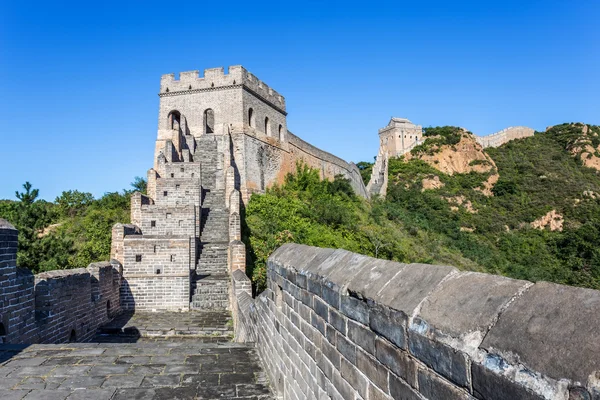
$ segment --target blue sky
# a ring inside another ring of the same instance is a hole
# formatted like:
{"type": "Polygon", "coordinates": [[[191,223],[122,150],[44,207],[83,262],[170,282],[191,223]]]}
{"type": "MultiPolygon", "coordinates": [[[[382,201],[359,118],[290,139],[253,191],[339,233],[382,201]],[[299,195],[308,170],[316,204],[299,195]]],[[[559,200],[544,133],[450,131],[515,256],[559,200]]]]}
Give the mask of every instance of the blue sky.
{"type": "Polygon", "coordinates": [[[287,98],[289,129],[306,140],[349,161],[372,160],[378,149],[377,129],[386,125],[391,116],[405,117],[423,126],[458,125],[484,136],[511,125],[527,125],[539,130],[557,123],[577,121],[600,124],[600,1],[476,1],[312,2],[235,2],[222,2],[15,2],[0,1],[0,129],[2,164],[0,171],[0,198],[14,198],[14,193],[27,180],[40,190],[41,197],[51,201],[64,190],[76,189],[97,195],[126,188],[136,175],[143,176],[151,165],[157,125],[158,93],[160,74],[241,64],[287,98]]]}

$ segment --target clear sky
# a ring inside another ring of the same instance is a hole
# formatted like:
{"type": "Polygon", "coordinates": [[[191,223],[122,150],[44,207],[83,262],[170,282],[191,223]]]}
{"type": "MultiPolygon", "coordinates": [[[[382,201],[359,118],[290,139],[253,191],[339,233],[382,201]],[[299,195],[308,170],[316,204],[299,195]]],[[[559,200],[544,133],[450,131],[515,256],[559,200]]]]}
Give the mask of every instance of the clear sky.
{"type": "Polygon", "coordinates": [[[0,0],[0,143],[1,149],[0,198],[14,198],[14,193],[27,180],[40,190],[41,197],[51,201],[64,190],[76,189],[97,195],[127,188],[135,176],[144,176],[152,161],[157,122],[159,79],[165,73],[241,64],[287,98],[288,129],[309,142],[349,161],[373,160],[378,150],[377,129],[385,126],[391,116],[405,117],[422,126],[458,125],[483,136],[513,125],[525,125],[540,130],[556,123],[579,121],[600,125],[600,1],[507,0],[497,1],[290,2],[216,1],[178,2],[47,1],[41,2],[0,0]]]}

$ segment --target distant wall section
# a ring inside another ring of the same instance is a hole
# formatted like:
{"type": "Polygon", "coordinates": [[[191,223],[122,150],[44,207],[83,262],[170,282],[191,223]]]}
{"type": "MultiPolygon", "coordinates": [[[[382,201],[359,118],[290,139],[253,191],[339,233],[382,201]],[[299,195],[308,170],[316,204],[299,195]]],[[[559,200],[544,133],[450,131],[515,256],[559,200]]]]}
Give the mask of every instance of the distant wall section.
{"type": "Polygon", "coordinates": [[[287,173],[295,173],[297,163],[301,162],[319,171],[321,179],[333,180],[336,175],[341,175],[348,179],[356,194],[362,197],[367,197],[367,191],[358,169],[355,164],[349,163],[306,142],[288,131],[285,142],[281,141],[276,138],[254,135],[247,132],[241,131],[232,133],[233,153],[233,165],[236,170],[236,186],[239,184],[243,202],[248,201],[252,193],[262,193],[267,188],[275,184],[283,184],[287,173]]]}
{"type": "Polygon", "coordinates": [[[524,138],[533,136],[535,132],[534,129],[522,126],[516,127],[510,127],[496,133],[486,136],[481,137],[476,135],[477,142],[481,144],[483,148],[492,147],[498,147],[512,140],[524,138]]]}

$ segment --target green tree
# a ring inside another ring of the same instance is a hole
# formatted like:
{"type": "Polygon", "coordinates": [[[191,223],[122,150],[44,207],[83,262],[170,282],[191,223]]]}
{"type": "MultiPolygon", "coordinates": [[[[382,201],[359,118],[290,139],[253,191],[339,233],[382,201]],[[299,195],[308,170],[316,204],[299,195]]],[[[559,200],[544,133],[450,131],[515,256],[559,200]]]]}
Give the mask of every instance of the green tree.
{"type": "Polygon", "coordinates": [[[94,200],[92,193],[80,192],[76,190],[70,190],[68,191],[63,191],[62,194],[55,199],[55,203],[58,207],[58,211],[61,217],[70,217],[72,218],[84,211],[94,200]]]}
{"type": "Polygon", "coordinates": [[[143,194],[147,194],[147,180],[141,177],[137,176],[136,176],[131,184],[131,186],[134,190],[139,192],[143,194]]]}

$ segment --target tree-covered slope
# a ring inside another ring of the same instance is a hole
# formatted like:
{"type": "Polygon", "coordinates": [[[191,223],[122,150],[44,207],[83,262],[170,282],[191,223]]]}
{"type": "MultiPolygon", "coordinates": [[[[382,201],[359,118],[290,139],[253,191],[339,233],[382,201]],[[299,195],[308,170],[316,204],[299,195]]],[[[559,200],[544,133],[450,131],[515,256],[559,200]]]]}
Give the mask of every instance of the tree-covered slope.
{"type": "MultiPolygon", "coordinates": [[[[453,265],[461,269],[487,272],[536,281],[542,280],[600,289],[600,176],[597,170],[585,166],[581,156],[568,145],[586,140],[592,143],[595,139],[577,136],[593,136],[598,129],[592,126],[565,124],[528,138],[512,141],[498,148],[487,149],[484,154],[467,163],[458,153],[465,149],[472,153],[478,151],[470,142],[469,133],[453,127],[429,128],[425,143],[409,157],[389,160],[389,185],[386,199],[360,200],[347,191],[331,190],[331,183],[319,182],[317,173],[301,168],[296,176],[290,176],[282,187],[269,190],[265,195],[253,195],[246,211],[247,228],[245,238],[250,253],[249,266],[254,266],[254,279],[259,286],[263,284],[265,259],[280,244],[289,241],[324,247],[338,247],[373,256],[405,262],[424,262],[453,265]],[[449,163],[445,156],[455,159],[449,163]]],[[[337,178],[339,188],[344,180],[337,178]]]]}

